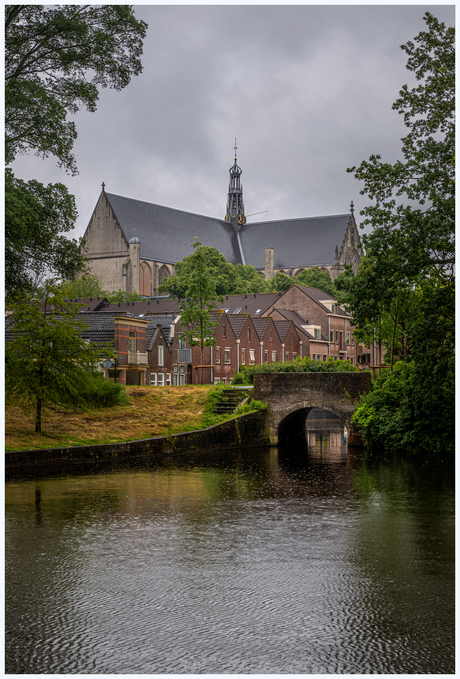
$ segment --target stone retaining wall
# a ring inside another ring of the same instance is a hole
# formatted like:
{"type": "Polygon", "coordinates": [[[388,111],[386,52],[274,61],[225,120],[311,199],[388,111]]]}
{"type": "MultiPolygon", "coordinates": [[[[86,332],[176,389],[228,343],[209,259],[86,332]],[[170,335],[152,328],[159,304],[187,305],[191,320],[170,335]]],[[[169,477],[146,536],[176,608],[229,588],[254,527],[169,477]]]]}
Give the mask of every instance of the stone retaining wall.
{"type": "Polygon", "coordinates": [[[83,463],[107,460],[118,460],[157,455],[191,453],[201,451],[229,449],[233,448],[263,446],[269,443],[266,433],[266,419],[267,411],[257,411],[205,429],[185,433],[120,443],[31,450],[5,453],[6,470],[37,466],[44,464],[83,463]]]}

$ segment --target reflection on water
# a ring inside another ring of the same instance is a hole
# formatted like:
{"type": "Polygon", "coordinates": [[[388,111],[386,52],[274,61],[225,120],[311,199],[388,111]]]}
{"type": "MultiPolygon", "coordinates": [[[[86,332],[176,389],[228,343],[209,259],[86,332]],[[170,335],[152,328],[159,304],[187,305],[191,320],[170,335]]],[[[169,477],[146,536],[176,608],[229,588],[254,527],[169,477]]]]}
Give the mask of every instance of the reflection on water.
{"type": "Polygon", "coordinates": [[[6,669],[8,673],[383,673],[454,673],[454,502],[452,470],[447,465],[384,460],[369,462],[348,452],[340,420],[307,421],[308,450],[254,449],[134,462],[127,466],[107,465],[81,473],[11,481],[6,486],[6,669]]]}

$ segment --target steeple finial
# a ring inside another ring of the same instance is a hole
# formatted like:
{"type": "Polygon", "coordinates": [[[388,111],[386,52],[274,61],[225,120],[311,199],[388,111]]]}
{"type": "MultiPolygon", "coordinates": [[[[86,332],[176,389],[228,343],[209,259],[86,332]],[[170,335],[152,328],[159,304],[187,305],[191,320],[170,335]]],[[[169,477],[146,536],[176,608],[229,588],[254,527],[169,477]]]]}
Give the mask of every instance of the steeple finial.
{"type": "Polygon", "coordinates": [[[243,189],[241,183],[241,177],[242,171],[237,162],[237,140],[235,137],[234,154],[234,164],[229,170],[230,177],[229,188],[227,198],[227,203],[225,220],[232,223],[238,231],[246,222],[246,218],[244,214],[243,189]]]}
{"type": "Polygon", "coordinates": [[[106,183],[102,182],[102,191],[105,192],[105,184],[106,183]]]}
{"type": "Polygon", "coordinates": [[[352,199],[350,206],[350,209],[352,216],[354,212],[354,204],[352,199]]]}

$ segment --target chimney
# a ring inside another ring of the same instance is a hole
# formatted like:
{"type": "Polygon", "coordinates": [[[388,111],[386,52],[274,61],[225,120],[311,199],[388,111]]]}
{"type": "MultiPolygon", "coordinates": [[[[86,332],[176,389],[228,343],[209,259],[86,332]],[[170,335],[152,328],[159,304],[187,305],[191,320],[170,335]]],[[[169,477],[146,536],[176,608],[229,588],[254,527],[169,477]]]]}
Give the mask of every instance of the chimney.
{"type": "Polygon", "coordinates": [[[265,272],[264,270],[265,279],[267,280],[271,279],[274,275],[274,252],[273,248],[265,248],[265,272]]]}

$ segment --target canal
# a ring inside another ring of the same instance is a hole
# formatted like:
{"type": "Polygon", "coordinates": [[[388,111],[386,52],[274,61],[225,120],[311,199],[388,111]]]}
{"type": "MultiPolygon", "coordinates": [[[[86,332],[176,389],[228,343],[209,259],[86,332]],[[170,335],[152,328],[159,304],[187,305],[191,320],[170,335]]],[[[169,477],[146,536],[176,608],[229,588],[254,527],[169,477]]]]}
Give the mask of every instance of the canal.
{"type": "Polygon", "coordinates": [[[308,421],[308,450],[250,449],[139,461],[128,466],[111,466],[12,479],[6,483],[5,564],[6,592],[6,672],[10,674],[281,673],[301,674],[346,673],[454,673],[454,476],[452,464],[388,459],[369,461],[348,451],[342,422],[317,415],[308,421]]]}

